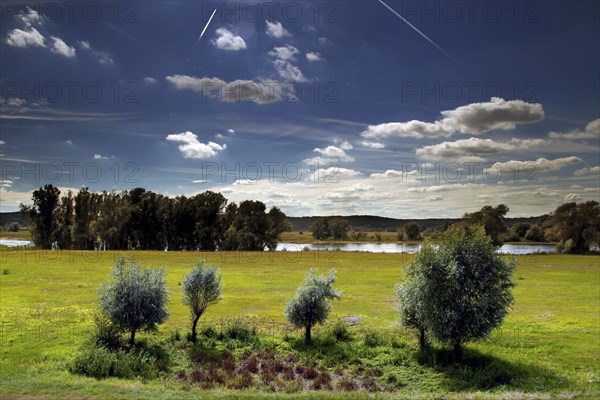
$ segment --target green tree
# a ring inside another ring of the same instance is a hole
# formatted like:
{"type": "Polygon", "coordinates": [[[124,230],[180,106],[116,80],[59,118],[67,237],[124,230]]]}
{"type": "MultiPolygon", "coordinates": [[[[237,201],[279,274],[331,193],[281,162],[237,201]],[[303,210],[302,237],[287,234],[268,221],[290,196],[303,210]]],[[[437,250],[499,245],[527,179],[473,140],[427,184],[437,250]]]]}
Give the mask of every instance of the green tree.
{"type": "Polygon", "coordinates": [[[595,201],[590,201],[578,204],[574,203],[567,203],[558,207],[550,217],[557,237],[560,241],[557,247],[567,252],[576,253],[589,251],[591,245],[598,245],[598,240],[600,229],[600,204],[595,201]]]}
{"type": "Polygon", "coordinates": [[[480,211],[465,214],[461,223],[472,226],[476,225],[480,225],[484,227],[486,234],[490,236],[494,245],[500,247],[503,243],[500,236],[507,231],[504,218],[509,211],[509,209],[505,204],[501,204],[495,207],[485,205],[480,211]]]}
{"type": "Polygon", "coordinates": [[[18,232],[20,228],[20,226],[18,222],[11,222],[8,226],[8,231],[13,232],[18,232]]]}
{"type": "Polygon", "coordinates": [[[340,218],[334,218],[329,221],[329,225],[330,235],[335,239],[342,240],[347,239],[350,226],[349,222],[344,219],[340,218]]]}
{"type": "Polygon", "coordinates": [[[34,191],[32,195],[33,206],[20,205],[21,211],[27,213],[31,223],[31,233],[34,244],[39,247],[47,249],[51,247],[52,242],[55,240],[56,224],[56,210],[59,204],[60,190],[51,184],[44,185],[44,187],[34,191]]]}
{"type": "Polygon", "coordinates": [[[418,224],[414,222],[408,222],[410,223],[405,224],[403,228],[404,233],[403,237],[407,240],[411,240],[412,241],[421,239],[420,238],[420,228],[418,224]]]}
{"type": "Polygon", "coordinates": [[[529,228],[524,237],[526,240],[534,242],[543,242],[545,239],[543,230],[537,225],[534,224],[529,228]]]}
{"type": "Polygon", "coordinates": [[[305,329],[305,343],[309,344],[312,340],[311,334],[311,330],[314,325],[318,323],[323,324],[328,316],[331,310],[330,300],[341,298],[341,292],[336,292],[332,286],[336,279],[335,275],[335,271],[330,271],[328,277],[316,275],[316,269],[310,269],[307,274],[304,282],[297,290],[295,295],[286,304],[284,312],[287,319],[296,327],[305,329]]]}
{"type": "Polygon", "coordinates": [[[516,224],[510,229],[520,238],[525,238],[526,232],[531,228],[531,224],[528,222],[520,222],[516,224]]]}
{"type": "Polygon", "coordinates": [[[109,281],[99,289],[100,295],[100,306],[102,313],[113,321],[121,330],[130,332],[130,346],[134,346],[136,332],[140,330],[156,330],[158,325],[164,322],[169,314],[166,306],[168,299],[164,269],[143,268],[133,259],[120,258],[116,263],[112,271],[109,281]]]}
{"type": "Polygon", "coordinates": [[[318,240],[324,240],[330,237],[331,233],[329,225],[329,218],[322,217],[315,220],[308,228],[311,232],[314,238],[318,240]]]}
{"type": "Polygon", "coordinates": [[[396,291],[400,298],[403,322],[420,330],[423,336],[426,331],[439,341],[452,344],[456,360],[462,359],[462,345],[467,342],[484,338],[495,328],[501,324],[513,301],[512,289],[514,285],[511,276],[515,268],[515,260],[496,253],[496,247],[481,226],[471,227],[455,226],[448,231],[442,244],[436,249],[426,243],[408,266],[406,280],[400,284],[396,291]]]}
{"type": "Polygon", "coordinates": [[[197,324],[200,318],[211,304],[216,304],[221,298],[222,287],[221,278],[219,271],[216,267],[205,265],[204,261],[200,261],[195,268],[186,275],[183,281],[183,303],[190,308],[192,324],[192,329],[191,338],[192,342],[196,342],[197,338],[197,324]]]}

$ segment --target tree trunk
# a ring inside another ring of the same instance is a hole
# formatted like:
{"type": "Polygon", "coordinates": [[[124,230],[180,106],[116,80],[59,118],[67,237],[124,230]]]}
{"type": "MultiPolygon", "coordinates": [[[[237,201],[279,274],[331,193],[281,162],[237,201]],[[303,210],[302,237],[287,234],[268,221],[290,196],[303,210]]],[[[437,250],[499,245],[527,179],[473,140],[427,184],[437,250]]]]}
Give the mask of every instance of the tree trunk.
{"type": "Polygon", "coordinates": [[[421,351],[425,350],[427,346],[425,332],[425,330],[421,328],[419,330],[419,346],[421,351]]]}
{"type": "Polygon", "coordinates": [[[135,342],[135,337],[136,331],[135,329],[131,331],[130,342],[130,347],[132,348],[134,346],[135,342]]]}
{"type": "Polygon", "coordinates": [[[311,326],[309,325],[308,324],[305,328],[305,342],[306,344],[310,344],[312,342],[311,333],[311,326]]]}
{"type": "Polygon", "coordinates": [[[200,315],[196,315],[193,320],[192,331],[191,337],[191,341],[194,343],[196,343],[197,339],[197,322],[199,321],[200,315]]]}
{"type": "Polygon", "coordinates": [[[463,355],[461,345],[458,341],[453,344],[453,348],[454,358],[456,362],[461,362],[463,358],[463,355]]]}

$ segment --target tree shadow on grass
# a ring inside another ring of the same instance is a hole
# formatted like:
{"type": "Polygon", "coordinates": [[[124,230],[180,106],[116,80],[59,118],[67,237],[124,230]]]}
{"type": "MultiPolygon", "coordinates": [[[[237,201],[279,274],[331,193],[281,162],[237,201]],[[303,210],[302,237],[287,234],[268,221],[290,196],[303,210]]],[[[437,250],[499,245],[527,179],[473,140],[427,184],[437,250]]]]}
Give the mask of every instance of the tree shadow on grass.
{"type": "Polygon", "coordinates": [[[523,362],[512,362],[472,349],[465,349],[463,360],[455,363],[453,352],[448,349],[438,349],[430,348],[415,354],[416,361],[423,366],[431,368],[436,372],[441,373],[443,377],[442,385],[449,391],[488,390],[499,388],[521,390],[550,390],[569,386],[573,383],[567,378],[539,365],[523,362]]]}

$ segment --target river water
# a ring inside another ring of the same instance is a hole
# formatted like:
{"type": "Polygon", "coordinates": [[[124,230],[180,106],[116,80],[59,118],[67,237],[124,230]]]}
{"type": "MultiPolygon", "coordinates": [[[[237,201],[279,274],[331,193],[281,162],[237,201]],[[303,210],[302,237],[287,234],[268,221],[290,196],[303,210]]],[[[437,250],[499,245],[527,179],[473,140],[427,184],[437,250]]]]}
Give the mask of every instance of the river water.
{"type": "MultiPolygon", "coordinates": [[[[342,243],[338,244],[284,243],[279,243],[277,247],[277,251],[302,251],[306,248],[313,251],[317,250],[326,251],[338,250],[343,251],[355,251],[377,253],[405,253],[412,254],[418,252],[421,246],[420,244],[375,243],[342,243]]],[[[505,244],[499,250],[500,253],[507,254],[515,254],[556,253],[555,245],[549,244],[505,244]]],[[[27,240],[7,239],[0,239],[0,245],[11,247],[26,246],[31,246],[32,242],[27,240]]]]}

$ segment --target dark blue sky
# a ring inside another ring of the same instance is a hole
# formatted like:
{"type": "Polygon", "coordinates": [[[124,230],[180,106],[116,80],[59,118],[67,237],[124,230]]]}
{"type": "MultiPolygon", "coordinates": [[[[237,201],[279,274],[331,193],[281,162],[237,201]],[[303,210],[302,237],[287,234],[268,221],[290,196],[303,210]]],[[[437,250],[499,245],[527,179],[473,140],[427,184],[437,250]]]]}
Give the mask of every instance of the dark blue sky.
{"type": "Polygon", "coordinates": [[[591,1],[522,1],[450,2],[384,1],[399,17],[378,0],[249,2],[217,1],[87,2],[79,3],[5,2],[1,7],[0,122],[2,165],[1,209],[8,212],[29,199],[31,190],[50,182],[66,190],[88,186],[95,190],[120,190],[140,186],[172,196],[216,189],[235,201],[253,197],[278,206],[291,215],[322,214],[373,214],[400,217],[457,216],[487,204],[505,202],[515,215],[535,215],[553,210],[560,202],[598,199],[600,116],[600,3],[591,1]],[[198,37],[216,11],[202,38],[198,37]]]}

